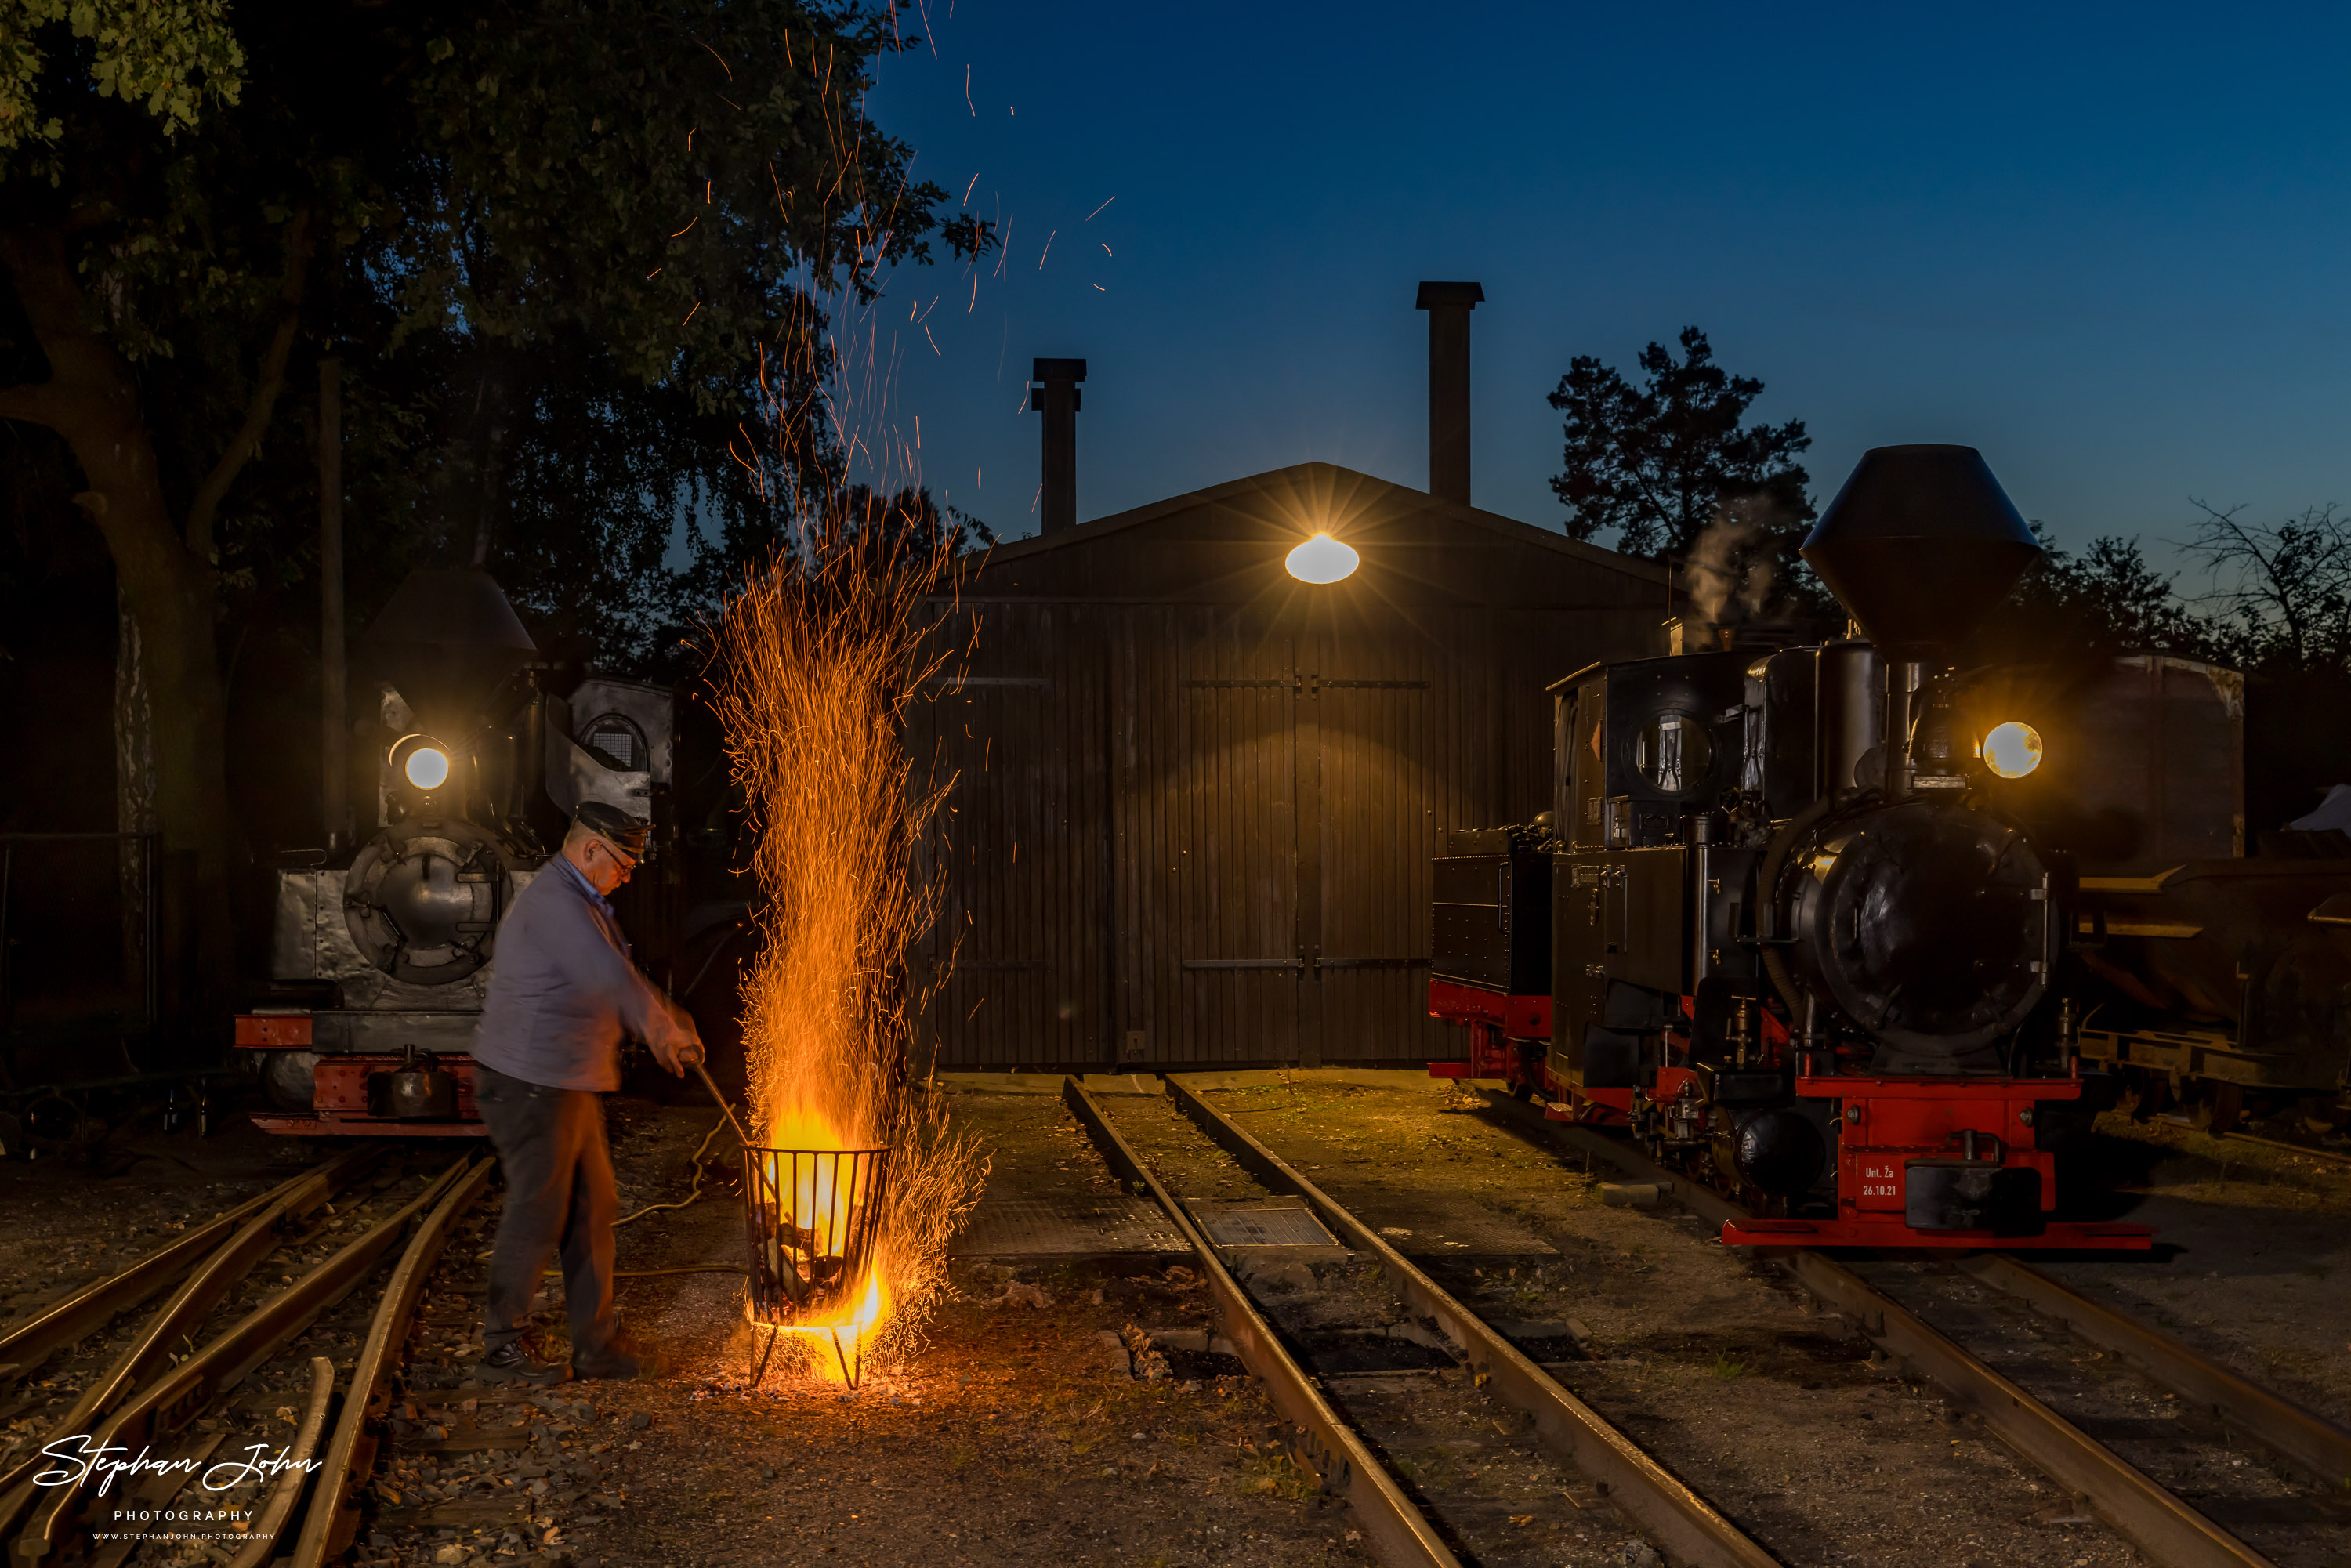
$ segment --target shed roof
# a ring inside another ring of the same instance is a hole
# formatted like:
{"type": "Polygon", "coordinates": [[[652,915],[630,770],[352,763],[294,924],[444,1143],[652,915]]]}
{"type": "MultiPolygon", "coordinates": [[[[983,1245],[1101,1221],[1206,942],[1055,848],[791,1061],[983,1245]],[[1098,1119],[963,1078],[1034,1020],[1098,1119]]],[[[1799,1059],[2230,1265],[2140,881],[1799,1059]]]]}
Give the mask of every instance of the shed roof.
{"type": "Polygon", "coordinates": [[[1116,533],[1217,505],[1246,505],[1249,500],[1305,493],[1331,500],[1342,497],[1353,513],[1411,510],[1486,531],[1510,542],[1543,549],[1578,561],[1662,585],[1679,579],[1674,569],[1593,545],[1489,511],[1445,499],[1353,469],[1323,462],[1306,462],[1238,478],[1151,503],[1054,532],[998,544],[987,553],[988,570],[1076,546],[1091,545],[1116,533]]]}

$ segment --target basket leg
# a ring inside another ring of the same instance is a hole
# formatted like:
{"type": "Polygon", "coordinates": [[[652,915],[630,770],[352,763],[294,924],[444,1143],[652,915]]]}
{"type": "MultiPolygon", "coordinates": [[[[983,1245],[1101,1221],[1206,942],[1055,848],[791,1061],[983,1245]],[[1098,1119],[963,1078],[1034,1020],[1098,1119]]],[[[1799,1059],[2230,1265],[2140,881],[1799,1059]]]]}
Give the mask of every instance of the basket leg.
{"type": "Polygon", "coordinates": [[[765,1369],[781,1332],[780,1327],[771,1327],[769,1340],[761,1354],[751,1388],[756,1392],[763,1382],[765,1369]]]}

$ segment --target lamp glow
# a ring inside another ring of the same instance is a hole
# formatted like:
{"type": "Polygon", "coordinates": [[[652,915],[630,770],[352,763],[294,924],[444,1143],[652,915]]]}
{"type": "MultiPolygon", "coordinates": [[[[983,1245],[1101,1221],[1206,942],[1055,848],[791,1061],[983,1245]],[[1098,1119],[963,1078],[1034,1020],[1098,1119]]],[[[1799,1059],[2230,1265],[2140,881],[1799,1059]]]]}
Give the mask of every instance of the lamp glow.
{"type": "Polygon", "coordinates": [[[1290,574],[1302,582],[1326,584],[1340,581],[1352,575],[1361,563],[1358,551],[1325,532],[1318,532],[1290,550],[1284,563],[1290,574]]]}
{"type": "Polygon", "coordinates": [[[1988,768],[2001,779],[2016,779],[2031,774],[2040,766],[2043,754],[2043,739],[2033,727],[2017,720],[1999,724],[1985,735],[1980,752],[1988,768]]]}
{"type": "Polygon", "coordinates": [[[405,760],[404,772],[410,783],[417,788],[429,790],[438,788],[447,780],[451,771],[449,757],[443,751],[432,747],[422,747],[412,752],[405,760]]]}

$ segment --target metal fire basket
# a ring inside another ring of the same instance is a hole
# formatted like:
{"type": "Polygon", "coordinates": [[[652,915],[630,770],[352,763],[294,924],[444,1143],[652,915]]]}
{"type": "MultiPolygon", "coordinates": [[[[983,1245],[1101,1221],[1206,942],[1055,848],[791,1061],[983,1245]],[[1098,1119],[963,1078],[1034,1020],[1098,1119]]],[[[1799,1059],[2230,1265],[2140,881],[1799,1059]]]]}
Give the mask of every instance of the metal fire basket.
{"type": "MultiPolygon", "coordinates": [[[[890,1150],[887,1146],[849,1150],[796,1150],[747,1145],[744,1150],[744,1187],[750,1256],[750,1304],[755,1320],[778,1329],[789,1327],[839,1303],[865,1279],[886,1192],[890,1150]]],[[[843,1371],[853,1385],[857,1374],[844,1355],[843,1371]]]]}

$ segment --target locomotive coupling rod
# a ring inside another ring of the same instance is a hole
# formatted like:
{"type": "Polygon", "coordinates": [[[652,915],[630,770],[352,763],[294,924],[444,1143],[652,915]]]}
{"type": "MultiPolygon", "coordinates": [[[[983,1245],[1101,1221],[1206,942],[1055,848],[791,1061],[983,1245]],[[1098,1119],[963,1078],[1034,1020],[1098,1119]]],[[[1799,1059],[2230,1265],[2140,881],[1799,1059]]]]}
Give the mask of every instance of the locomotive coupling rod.
{"type": "MultiPolygon", "coordinates": [[[[1855,1323],[1881,1348],[1909,1364],[1962,1406],[1976,1412],[2002,1440],[2064,1489],[2087,1499],[2091,1509],[2155,1563],[2168,1568],[2272,1568],[2263,1557],[1918,1317],[1828,1256],[1803,1249],[1757,1249],[1770,1253],[1816,1299],[1855,1323]]],[[[1656,1164],[1636,1148],[1583,1127],[1540,1122],[1516,1101],[1487,1092],[1488,1104],[1521,1127],[1538,1126],[1562,1143],[1653,1183],[1710,1225],[1751,1216],[1720,1194],[1656,1164]]]]}
{"type": "Polygon", "coordinates": [[[1304,1198],[1329,1228],[1351,1247],[1377,1258],[1409,1308],[1431,1318],[1467,1352],[1469,1369],[1491,1392],[1532,1418],[1545,1443],[1605,1490],[1609,1501],[1647,1531],[1672,1559],[1709,1568],[1765,1568],[1777,1560],[1701,1497],[1498,1333],[1372,1228],[1206,1102],[1180,1075],[1167,1078],[1179,1107],[1262,1183],[1304,1198]]]}
{"type": "Polygon", "coordinates": [[[1063,1100],[1117,1176],[1144,1186],[1192,1249],[1217,1304],[1223,1332],[1252,1373],[1261,1379],[1295,1439],[1291,1445],[1320,1478],[1324,1490],[1343,1499],[1353,1511],[1379,1560],[1389,1568],[1461,1568],[1459,1562],[1427,1520],[1288,1352],[1188,1215],[1122,1136],[1099,1104],[1073,1077],[1064,1079],[1063,1100]]]}
{"type": "Polygon", "coordinates": [[[1959,1266],[1980,1281],[2021,1299],[2034,1309],[2063,1321],[2079,1339],[2116,1354],[2186,1400],[2216,1413],[2224,1422],[2301,1466],[2332,1488],[2351,1487],[2351,1432],[2262,1386],[2250,1382],[2192,1348],[2072,1289],[2021,1260],[2006,1254],[1984,1254],[1962,1260],[1959,1266]]]}

